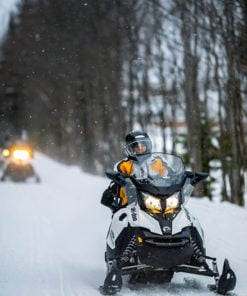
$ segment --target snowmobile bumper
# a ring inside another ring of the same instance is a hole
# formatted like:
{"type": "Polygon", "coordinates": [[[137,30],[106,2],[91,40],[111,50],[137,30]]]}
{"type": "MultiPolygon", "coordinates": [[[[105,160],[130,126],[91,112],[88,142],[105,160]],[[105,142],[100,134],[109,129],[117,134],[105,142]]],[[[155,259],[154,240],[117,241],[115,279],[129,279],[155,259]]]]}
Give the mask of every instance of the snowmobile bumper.
{"type": "Polygon", "coordinates": [[[27,179],[32,178],[38,183],[40,182],[40,178],[36,173],[32,165],[33,164],[27,163],[25,164],[12,162],[8,164],[8,165],[5,169],[2,176],[1,177],[0,181],[5,181],[7,178],[15,182],[25,182],[27,179]]]}
{"type": "Polygon", "coordinates": [[[31,177],[35,175],[34,170],[31,164],[22,164],[10,163],[6,168],[4,172],[4,176],[12,178],[15,181],[22,181],[29,177],[31,177]]]}
{"type": "Polygon", "coordinates": [[[167,235],[166,237],[154,234],[150,234],[150,232],[142,231],[140,235],[141,239],[139,241],[137,245],[137,253],[142,264],[150,265],[156,268],[160,268],[169,269],[175,266],[188,263],[192,256],[194,251],[192,246],[190,242],[190,233],[187,229],[181,233],[175,236],[167,235]]]}

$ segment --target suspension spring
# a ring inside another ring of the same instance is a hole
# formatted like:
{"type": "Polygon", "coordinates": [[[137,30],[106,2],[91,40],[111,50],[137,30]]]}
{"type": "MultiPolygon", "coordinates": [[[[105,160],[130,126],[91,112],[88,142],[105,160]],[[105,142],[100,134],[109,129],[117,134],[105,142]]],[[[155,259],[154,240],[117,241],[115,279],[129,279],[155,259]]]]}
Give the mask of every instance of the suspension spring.
{"type": "Polygon", "coordinates": [[[134,235],[129,242],[123,253],[121,257],[121,261],[124,262],[128,262],[130,259],[134,254],[136,250],[136,239],[135,235],[134,235]]]}
{"type": "Polygon", "coordinates": [[[197,243],[192,239],[191,243],[194,251],[194,256],[196,259],[200,261],[204,260],[203,257],[202,251],[200,249],[197,243]]]}

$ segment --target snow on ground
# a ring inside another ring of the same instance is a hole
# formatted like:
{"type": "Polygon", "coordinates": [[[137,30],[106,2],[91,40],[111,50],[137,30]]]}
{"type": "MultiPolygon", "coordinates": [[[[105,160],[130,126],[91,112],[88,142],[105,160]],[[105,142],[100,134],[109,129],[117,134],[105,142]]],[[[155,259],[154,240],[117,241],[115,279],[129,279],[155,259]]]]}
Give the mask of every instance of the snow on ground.
{"type": "MultiPolygon", "coordinates": [[[[110,211],[100,204],[101,193],[109,183],[107,179],[83,173],[79,168],[64,166],[37,152],[34,161],[34,166],[41,178],[41,184],[4,182],[0,183],[0,296],[88,296],[99,295],[98,287],[103,283],[105,275],[105,266],[104,259],[105,239],[111,215],[110,211]]],[[[238,296],[247,296],[247,285],[246,281],[247,267],[247,254],[246,250],[247,238],[247,209],[226,203],[210,202],[206,199],[200,200],[192,198],[189,202],[188,206],[199,219],[204,228],[207,245],[207,254],[218,258],[218,264],[221,271],[224,258],[227,257],[236,273],[238,278],[237,287],[231,295],[238,296]]],[[[149,286],[136,290],[131,290],[129,286],[125,284],[119,295],[149,295],[164,296],[171,295],[192,296],[203,295],[207,296],[215,294],[207,290],[206,285],[213,284],[213,279],[204,277],[185,274],[175,274],[172,283],[165,286],[149,286]]]]}

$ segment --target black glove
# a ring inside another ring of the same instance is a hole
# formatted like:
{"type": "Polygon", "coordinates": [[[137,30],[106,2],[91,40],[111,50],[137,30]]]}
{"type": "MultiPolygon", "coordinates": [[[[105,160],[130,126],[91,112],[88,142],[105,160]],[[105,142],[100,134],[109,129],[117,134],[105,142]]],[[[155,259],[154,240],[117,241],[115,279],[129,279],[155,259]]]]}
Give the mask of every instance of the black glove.
{"type": "Polygon", "coordinates": [[[103,192],[101,200],[101,204],[102,204],[110,208],[114,214],[121,206],[121,199],[122,198],[118,197],[119,191],[119,186],[116,184],[112,182],[107,189],[103,192]]]}
{"type": "Polygon", "coordinates": [[[111,205],[111,208],[113,212],[114,213],[121,208],[122,204],[121,203],[121,198],[116,196],[115,196],[111,205]]]}
{"type": "Polygon", "coordinates": [[[101,200],[101,204],[102,204],[106,206],[111,208],[111,204],[112,204],[114,200],[114,196],[109,188],[108,188],[103,192],[101,200]]]}

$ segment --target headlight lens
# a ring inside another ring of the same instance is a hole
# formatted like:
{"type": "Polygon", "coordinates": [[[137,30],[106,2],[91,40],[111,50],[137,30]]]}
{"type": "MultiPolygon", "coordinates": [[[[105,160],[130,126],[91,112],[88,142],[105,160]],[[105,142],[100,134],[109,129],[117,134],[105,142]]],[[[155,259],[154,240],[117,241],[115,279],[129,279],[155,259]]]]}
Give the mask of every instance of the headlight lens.
{"type": "Polygon", "coordinates": [[[145,205],[147,209],[154,211],[162,211],[161,202],[161,200],[160,199],[155,197],[151,195],[145,195],[144,202],[145,205]]]}
{"type": "Polygon", "coordinates": [[[166,199],[166,211],[177,208],[179,205],[179,193],[177,193],[173,195],[166,199]]]}
{"type": "Polygon", "coordinates": [[[16,150],[13,152],[13,156],[15,159],[22,160],[26,160],[30,158],[29,152],[26,150],[16,150]]]}
{"type": "Polygon", "coordinates": [[[167,213],[165,212],[173,210],[179,207],[179,192],[174,194],[165,200],[165,203],[161,201],[161,199],[157,197],[153,196],[149,194],[143,194],[144,199],[143,199],[146,209],[150,210],[153,212],[162,212],[167,213]]]}
{"type": "Polygon", "coordinates": [[[8,149],[3,149],[2,152],[2,156],[6,158],[8,157],[10,153],[8,149]]]}

